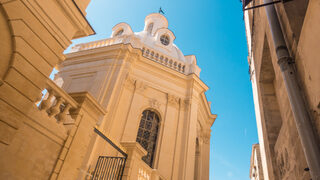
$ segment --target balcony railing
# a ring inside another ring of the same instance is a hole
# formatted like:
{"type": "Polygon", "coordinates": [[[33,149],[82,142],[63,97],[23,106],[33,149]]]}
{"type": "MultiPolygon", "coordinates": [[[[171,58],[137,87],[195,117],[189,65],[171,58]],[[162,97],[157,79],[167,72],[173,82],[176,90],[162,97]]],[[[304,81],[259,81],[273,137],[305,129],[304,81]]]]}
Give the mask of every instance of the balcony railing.
{"type": "Polygon", "coordinates": [[[96,167],[94,171],[92,176],[92,180],[104,180],[102,179],[111,180],[121,180],[122,178],[126,160],[126,157],[117,157],[103,156],[99,156],[96,167]]]}
{"type": "Polygon", "coordinates": [[[95,41],[86,43],[78,44],[72,47],[70,51],[72,54],[72,52],[76,52],[86,50],[102,47],[103,47],[115,44],[123,43],[125,38],[126,37],[119,37],[115,38],[111,38],[100,40],[95,41]]]}
{"type": "Polygon", "coordinates": [[[102,138],[110,145],[119,153],[123,156],[122,157],[108,156],[99,156],[97,161],[96,166],[92,174],[92,180],[121,180],[122,178],[128,155],[119,147],[114,143],[99,130],[95,127],[94,132],[102,138]]]}
{"type": "MultiPolygon", "coordinates": [[[[184,62],[166,55],[160,52],[147,47],[141,47],[142,55],[147,58],[158,63],[183,74],[185,74],[186,70],[186,65],[184,62]]],[[[72,47],[70,52],[75,52],[103,47],[112,45],[116,44],[125,43],[123,44],[130,43],[135,44],[134,42],[135,38],[131,38],[130,36],[121,36],[119,37],[111,38],[90,42],[86,43],[78,44],[72,47]]]]}
{"type": "Polygon", "coordinates": [[[142,50],[142,55],[147,58],[156,62],[172,69],[179,72],[184,74],[185,72],[185,67],[186,67],[185,63],[179,60],[177,60],[173,58],[171,58],[161,53],[156,51],[149,48],[143,47],[142,50]]]}
{"type": "Polygon", "coordinates": [[[62,89],[58,86],[51,80],[48,80],[46,89],[47,93],[41,103],[39,107],[41,111],[43,111],[47,113],[49,117],[55,117],[58,123],[70,123],[74,122],[70,115],[70,109],[76,109],[78,106],[77,102],[62,89]]]}

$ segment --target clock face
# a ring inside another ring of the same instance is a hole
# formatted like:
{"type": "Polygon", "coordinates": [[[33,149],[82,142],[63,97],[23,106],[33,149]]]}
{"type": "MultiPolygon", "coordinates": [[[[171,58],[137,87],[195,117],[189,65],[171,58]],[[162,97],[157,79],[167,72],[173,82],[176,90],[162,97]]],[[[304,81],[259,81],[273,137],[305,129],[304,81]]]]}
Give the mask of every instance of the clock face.
{"type": "Polygon", "coordinates": [[[170,41],[170,39],[168,35],[162,35],[160,38],[161,43],[166,46],[169,45],[170,41]]]}

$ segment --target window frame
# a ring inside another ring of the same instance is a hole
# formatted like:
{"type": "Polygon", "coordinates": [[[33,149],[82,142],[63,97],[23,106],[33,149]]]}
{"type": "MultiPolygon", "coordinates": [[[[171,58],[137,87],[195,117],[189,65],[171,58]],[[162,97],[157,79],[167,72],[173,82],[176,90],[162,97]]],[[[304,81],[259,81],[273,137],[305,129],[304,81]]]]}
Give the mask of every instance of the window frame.
{"type": "MultiPolygon", "coordinates": [[[[158,144],[161,138],[160,136],[161,134],[161,127],[162,129],[161,122],[161,118],[160,114],[156,111],[152,109],[146,109],[142,111],[140,121],[139,121],[137,133],[136,138],[136,142],[138,142],[149,154],[149,151],[145,149],[143,145],[138,141],[138,138],[140,138],[144,136],[138,137],[140,128],[141,128],[141,121],[143,120],[147,121],[148,113],[152,112],[153,114],[154,112],[154,116],[152,121],[156,121],[156,115],[158,119],[158,122],[156,122],[152,123],[152,127],[150,128],[153,128],[153,124],[156,123],[157,123],[156,136],[156,138],[153,143],[154,147],[152,154],[151,160],[150,164],[143,159],[142,159],[146,164],[152,168],[155,168],[155,164],[157,160],[158,148],[158,144]],[[144,115],[144,112],[146,112],[146,119],[143,119],[144,115]]],[[[152,136],[152,132],[151,131],[150,136],[152,136]]],[[[149,142],[151,137],[148,138],[149,142]]],[[[146,122],[144,125],[146,126],[146,122]]],[[[148,146],[150,145],[148,142],[148,146]]],[[[142,129],[145,130],[145,128],[142,129]]],[[[147,156],[142,156],[145,157],[147,156]]]]}

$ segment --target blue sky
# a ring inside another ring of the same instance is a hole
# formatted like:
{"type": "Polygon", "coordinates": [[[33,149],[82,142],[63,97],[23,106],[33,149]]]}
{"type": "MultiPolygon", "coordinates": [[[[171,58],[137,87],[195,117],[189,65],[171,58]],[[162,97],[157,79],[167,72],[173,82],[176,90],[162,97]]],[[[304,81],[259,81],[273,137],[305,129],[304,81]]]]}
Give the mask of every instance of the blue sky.
{"type": "Polygon", "coordinates": [[[77,43],[87,42],[110,37],[112,27],[120,22],[125,22],[129,24],[136,33],[144,29],[144,17],[151,13],[157,12],[161,5],[169,22],[169,29],[173,31],[176,37],[175,43],[182,51],[186,55],[192,54],[196,55],[198,64],[202,70],[200,77],[210,88],[207,94],[208,100],[212,102],[212,112],[219,115],[212,128],[212,136],[210,146],[211,150],[210,159],[210,180],[244,180],[249,179],[249,170],[251,150],[251,145],[258,142],[251,86],[248,72],[247,55],[247,47],[244,26],[243,16],[239,0],[132,0],[118,0],[114,1],[106,0],[92,0],[87,10],[87,18],[97,34],[93,36],[75,40],[72,42],[77,43]]]}

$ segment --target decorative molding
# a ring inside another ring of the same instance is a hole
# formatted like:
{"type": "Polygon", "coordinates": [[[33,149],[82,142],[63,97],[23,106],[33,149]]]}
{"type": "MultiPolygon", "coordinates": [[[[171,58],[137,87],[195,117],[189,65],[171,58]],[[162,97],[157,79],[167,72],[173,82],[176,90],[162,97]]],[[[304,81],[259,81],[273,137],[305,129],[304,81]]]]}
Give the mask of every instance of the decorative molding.
{"type": "Polygon", "coordinates": [[[136,79],[132,78],[131,76],[127,76],[127,77],[125,81],[124,86],[128,89],[129,89],[133,90],[135,86],[136,79]]]}
{"type": "Polygon", "coordinates": [[[151,108],[155,109],[159,109],[161,104],[160,102],[159,102],[155,99],[149,99],[149,104],[151,108]]]}
{"type": "Polygon", "coordinates": [[[200,139],[204,142],[202,143],[209,144],[210,144],[211,130],[212,129],[203,129],[200,134],[200,139]]]}
{"type": "Polygon", "coordinates": [[[168,94],[167,98],[168,96],[168,104],[172,106],[177,107],[179,106],[180,98],[173,95],[168,94]]]}
{"type": "Polygon", "coordinates": [[[143,94],[141,93],[145,93],[144,92],[147,88],[147,86],[145,82],[138,80],[136,80],[135,83],[136,90],[137,92],[143,94]]]}
{"type": "Polygon", "coordinates": [[[181,105],[182,110],[188,110],[189,106],[191,102],[189,99],[181,99],[180,103],[181,105]]]}

